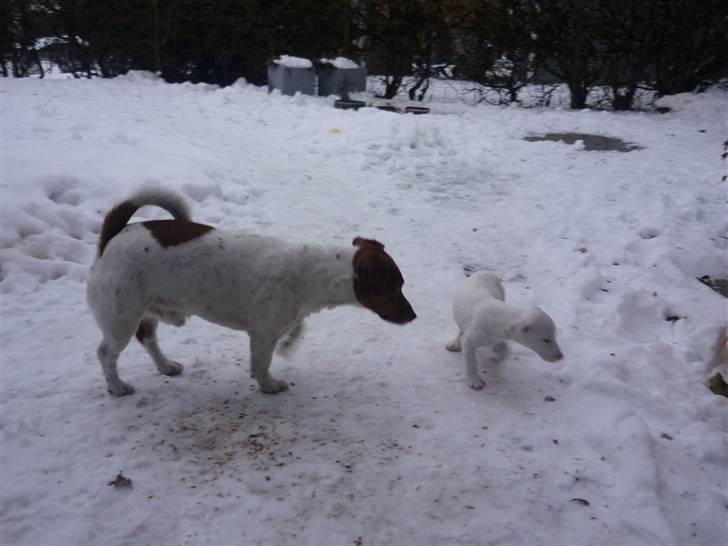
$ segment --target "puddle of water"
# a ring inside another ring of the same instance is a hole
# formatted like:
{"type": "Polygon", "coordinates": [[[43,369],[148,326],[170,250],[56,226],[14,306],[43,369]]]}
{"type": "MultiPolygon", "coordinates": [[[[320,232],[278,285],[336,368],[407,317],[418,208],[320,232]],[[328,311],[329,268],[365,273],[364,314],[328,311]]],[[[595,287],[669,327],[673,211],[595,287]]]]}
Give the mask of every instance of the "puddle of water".
{"type": "Polygon", "coordinates": [[[587,151],[610,151],[627,152],[644,149],[643,147],[623,140],[618,138],[584,133],[579,133],[567,132],[565,133],[548,133],[541,135],[533,135],[524,137],[524,140],[531,142],[543,141],[562,142],[571,145],[578,141],[582,141],[584,146],[583,149],[587,151]]]}

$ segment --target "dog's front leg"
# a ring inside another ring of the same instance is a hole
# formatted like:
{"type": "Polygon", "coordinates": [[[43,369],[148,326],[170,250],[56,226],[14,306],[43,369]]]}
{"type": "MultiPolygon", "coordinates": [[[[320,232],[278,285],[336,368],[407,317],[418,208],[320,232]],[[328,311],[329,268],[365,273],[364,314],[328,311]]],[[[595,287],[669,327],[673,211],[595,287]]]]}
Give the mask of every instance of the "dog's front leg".
{"type": "Polygon", "coordinates": [[[464,357],[466,364],[466,372],[469,384],[474,390],[481,390],[485,385],[478,372],[478,363],[476,355],[476,351],[479,346],[478,339],[465,335],[462,341],[462,346],[464,357]]]}
{"type": "Polygon", "coordinates": [[[271,363],[273,353],[277,343],[277,339],[263,335],[250,333],[251,365],[251,376],[258,381],[260,389],[263,393],[274,394],[285,390],[289,387],[285,381],[277,380],[271,376],[269,370],[271,363]]]}

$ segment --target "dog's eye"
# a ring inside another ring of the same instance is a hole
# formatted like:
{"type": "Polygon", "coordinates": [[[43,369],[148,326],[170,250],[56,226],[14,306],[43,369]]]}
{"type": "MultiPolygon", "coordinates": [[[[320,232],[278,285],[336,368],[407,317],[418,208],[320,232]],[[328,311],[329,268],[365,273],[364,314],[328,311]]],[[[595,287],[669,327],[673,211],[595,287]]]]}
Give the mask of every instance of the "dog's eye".
{"type": "Polygon", "coordinates": [[[545,338],[541,340],[543,341],[541,342],[547,343],[551,343],[551,340],[547,338],[545,338]]]}

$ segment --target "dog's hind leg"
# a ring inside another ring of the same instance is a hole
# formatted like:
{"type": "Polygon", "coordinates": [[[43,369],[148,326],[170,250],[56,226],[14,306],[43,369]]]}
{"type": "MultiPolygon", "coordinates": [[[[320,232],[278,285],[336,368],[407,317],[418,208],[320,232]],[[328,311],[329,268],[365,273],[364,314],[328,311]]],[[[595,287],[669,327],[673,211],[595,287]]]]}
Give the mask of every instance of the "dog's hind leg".
{"type": "Polygon", "coordinates": [[[182,365],[174,361],[169,360],[161,351],[159,347],[156,334],[158,323],[156,319],[146,317],[141,320],[136,331],[136,336],[153,360],[159,372],[164,375],[171,376],[179,375],[183,369],[182,365]]]}
{"type": "Polygon", "coordinates": [[[458,330],[458,334],[451,342],[446,345],[446,350],[453,352],[460,352],[462,349],[462,344],[463,332],[460,330],[458,330]]]}
{"type": "Polygon", "coordinates": [[[113,337],[105,335],[97,350],[97,354],[106,380],[108,392],[114,396],[122,396],[134,393],[134,388],[129,384],[122,381],[119,376],[117,368],[117,363],[119,355],[129,342],[133,332],[130,332],[124,341],[121,336],[113,337]]]}
{"type": "Polygon", "coordinates": [[[271,363],[273,353],[276,346],[277,340],[268,336],[252,333],[250,333],[251,365],[251,376],[258,381],[261,392],[269,394],[274,394],[285,390],[289,387],[286,382],[273,378],[270,374],[269,370],[271,363]]]}
{"type": "Polygon", "coordinates": [[[114,396],[122,396],[134,393],[134,388],[120,379],[117,367],[118,356],[126,347],[133,336],[144,313],[143,303],[133,297],[133,292],[128,291],[126,284],[115,288],[101,285],[97,282],[90,281],[88,291],[88,302],[104,338],[97,349],[97,353],[107,385],[107,390],[114,396]]]}

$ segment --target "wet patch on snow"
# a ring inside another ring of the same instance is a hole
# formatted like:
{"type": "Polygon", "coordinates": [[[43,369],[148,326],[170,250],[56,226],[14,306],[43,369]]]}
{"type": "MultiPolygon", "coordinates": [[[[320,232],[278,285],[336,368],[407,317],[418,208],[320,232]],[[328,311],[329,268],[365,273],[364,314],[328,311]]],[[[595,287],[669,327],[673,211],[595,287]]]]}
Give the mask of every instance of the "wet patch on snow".
{"type": "Polygon", "coordinates": [[[530,142],[548,141],[553,142],[560,142],[571,145],[576,145],[580,149],[587,151],[608,151],[629,152],[644,149],[644,147],[639,145],[627,142],[619,138],[593,134],[572,132],[565,132],[563,133],[546,133],[542,135],[533,135],[524,137],[523,139],[530,142]]]}

